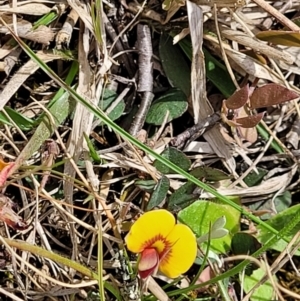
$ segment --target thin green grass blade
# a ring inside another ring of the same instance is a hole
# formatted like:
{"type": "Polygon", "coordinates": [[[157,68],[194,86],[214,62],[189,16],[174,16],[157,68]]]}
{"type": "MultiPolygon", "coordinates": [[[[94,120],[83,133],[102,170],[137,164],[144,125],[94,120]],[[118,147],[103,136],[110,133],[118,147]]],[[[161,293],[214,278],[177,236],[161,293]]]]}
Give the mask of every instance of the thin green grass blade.
{"type": "Polygon", "coordinates": [[[91,158],[97,163],[101,163],[101,159],[95,149],[92,142],[89,138],[87,134],[85,133],[83,133],[85,139],[90,153],[91,158]]]}
{"type": "Polygon", "coordinates": [[[36,29],[41,25],[46,25],[44,26],[51,24],[56,18],[57,20],[58,14],[54,11],[55,10],[49,12],[49,13],[45,15],[33,24],[32,30],[36,29]]]}
{"type": "Polygon", "coordinates": [[[102,1],[100,0],[94,0],[96,1],[92,3],[91,12],[93,27],[95,32],[95,36],[99,45],[103,45],[103,41],[102,34],[103,30],[102,25],[103,24],[101,21],[100,15],[102,11],[102,1]]]}
{"type": "Polygon", "coordinates": [[[103,253],[102,226],[102,221],[101,216],[100,214],[100,219],[98,222],[98,259],[97,257],[98,265],[98,284],[99,290],[100,300],[105,300],[104,283],[105,282],[103,279],[103,253]]]}
{"type": "MultiPolygon", "coordinates": [[[[71,86],[72,83],[74,79],[78,73],[79,67],[79,65],[77,61],[73,61],[71,65],[70,69],[67,76],[65,80],[66,85],[71,86]]],[[[55,95],[51,101],[48,105],[47,108],[49,108],[64,94],[65,90],[62,88],[60,88],[55,95]]]]}
{"type": "Polygon", "coordinates": [[[26,131],[27,131],[32,129],[34,125],[34,121],[31,119],[26,117],[20,113],[14,110],[9,107],[5,107],[6,112],[10,117],[12,120],[21,130],[26,131]]]}
{"type": "Polygon", "coordinates": [[[1,111],[0,114],[0,125],[1,123],[6,124],[12,126],[11,122],[9,120],[5,115],[5,113],[4,115],[1,111]]]}
{"type": "MultiPolygon", "coordinates": [[[[270,136],[269,134],[261,124],[258,124],[256,127],[259,133],[266,141],[269,140],[270,136]]],[[[271,143],[271,147],[278,153],[284,153],[284,151],[277,142],[273,140],[271,143]]]]}

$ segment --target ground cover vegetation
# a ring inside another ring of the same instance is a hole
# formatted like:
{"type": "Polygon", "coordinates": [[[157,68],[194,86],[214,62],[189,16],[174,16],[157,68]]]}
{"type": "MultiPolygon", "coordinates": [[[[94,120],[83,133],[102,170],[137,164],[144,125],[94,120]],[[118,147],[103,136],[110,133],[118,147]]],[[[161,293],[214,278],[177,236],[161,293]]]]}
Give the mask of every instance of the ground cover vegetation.
{"type": "Polygon", "coordinates": [[[0,116],[0,296],[1,300],[238,300],[300,300],[299,267],[300,223],[299,186],[299,74],[300,38],[298,2],[225,0],[105,1],[40,1],[0,2],[0,75],[1,79],[0,116]]]}

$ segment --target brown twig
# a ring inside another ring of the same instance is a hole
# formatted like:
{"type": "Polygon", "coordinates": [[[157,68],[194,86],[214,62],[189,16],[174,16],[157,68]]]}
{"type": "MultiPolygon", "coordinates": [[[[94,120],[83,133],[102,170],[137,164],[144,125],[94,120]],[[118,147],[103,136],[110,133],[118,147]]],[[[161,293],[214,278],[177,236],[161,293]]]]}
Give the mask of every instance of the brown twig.
{"type": "Polygon", "coordinates": [[[140,106],[138,111],[133,121],[129,130],[129,133],[134,136],[142,129],[148,111],[152,102],[154,95],[152,92],[153,88],[153,76],[152,71],[153,67],[152,60],[152,55],[153,55],[151,38],[150,29],[148,25],[138,24],[137,29],[138,44],[139,58],[138,64],[139,68],[139,75],[138,92],[142,92],[142,97],[140,106]]]}

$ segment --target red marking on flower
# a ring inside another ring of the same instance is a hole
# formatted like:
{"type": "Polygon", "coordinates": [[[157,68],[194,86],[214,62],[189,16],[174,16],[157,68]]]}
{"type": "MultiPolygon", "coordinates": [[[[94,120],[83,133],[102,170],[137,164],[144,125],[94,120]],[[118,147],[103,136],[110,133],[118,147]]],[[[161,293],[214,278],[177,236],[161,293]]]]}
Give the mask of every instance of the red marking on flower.
{"type": "Polygon", "coordinates": [[[165,237],[164,237],[160,234],[159,234],[155,236],[149,240],[145,241],[143,245],[143,249],[145,249],[151,247],[155,242],[160,241],[164,243],[165,241],[165,237]]]}
{"type": "Polygon", "coordinates": [[[159,234],[148,240],[146,241],[143,246],[143,250],[147,249],[148,248],[154,248],[157,252],[159,256],[159,260],[161,261],[168,262],[168,258],[171,256],[172,250],[172,246],[173,244],[165,237],[161,234],[159,234]],[[163,248],[161,251],[158,247],[158,246],[160,242],[163,246],[163,248]]]}

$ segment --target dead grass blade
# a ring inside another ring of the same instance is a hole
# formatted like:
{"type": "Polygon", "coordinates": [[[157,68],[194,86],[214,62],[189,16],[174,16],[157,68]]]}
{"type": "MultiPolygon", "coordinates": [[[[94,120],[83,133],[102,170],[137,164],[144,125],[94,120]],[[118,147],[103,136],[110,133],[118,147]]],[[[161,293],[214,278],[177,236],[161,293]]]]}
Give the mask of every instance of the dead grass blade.
{"type": "MultiPolygon", "coordinates": [[[[192,88],[192,100],[195,122],[206,118],[213,113],[213,111],[207,100],[205,82],[205,67],[202,49],[203,34],[202,9],[195,4],[187,0],[188,13],[190,26],[193,30],[191,32],[191,38],[193,47],[192,70],[191,78],[192,88]]],[[[223,137],[217,127],[215,127],[203,135],[204,137],[209,143],[218,156],[225,159],[231,171],[235,169],[234,159],[231,155],[223,137]]]]}

